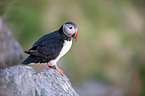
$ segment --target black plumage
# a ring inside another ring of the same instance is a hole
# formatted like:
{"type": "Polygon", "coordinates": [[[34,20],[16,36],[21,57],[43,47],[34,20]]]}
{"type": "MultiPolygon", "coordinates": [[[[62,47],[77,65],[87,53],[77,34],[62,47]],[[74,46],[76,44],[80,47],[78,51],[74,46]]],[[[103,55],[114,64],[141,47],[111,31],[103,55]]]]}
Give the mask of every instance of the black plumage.
{"type": "Polygon", "coordinates": [[[25,65],[32,63],[47,63],[51,60],[55,59],[59,54],[63,46],[64,40],[66,40],[70,41],[71,39],[72,38],[67,36],[63,33],[62,29],[62,25],[61,28],[58,30],[54,32],[50,33],[49,33],[43,36],[32,45],[32,49],[31,47],[28,51],[23,51],[26,53],[30,55],[30,56],[23,61],[22,64],[27,64],[25,65]]]}

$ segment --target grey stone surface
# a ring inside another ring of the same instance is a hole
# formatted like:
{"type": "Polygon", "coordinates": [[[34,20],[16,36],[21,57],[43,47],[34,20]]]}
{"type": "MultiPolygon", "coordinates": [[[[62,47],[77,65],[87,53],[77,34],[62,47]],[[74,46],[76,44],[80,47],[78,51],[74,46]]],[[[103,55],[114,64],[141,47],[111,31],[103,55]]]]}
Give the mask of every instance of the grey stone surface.
{"type": "Polygon", "coordinates": [[[70,81],[69,80],[66,75],[62,76],[56,69],[48,68],[36,73],[34,71],[31,67],[27,66],[16,65],[8,68],[2,69],[0,69],[0,96],[79,96],[74,90],[71,85],[70,81]]]}
{"type": "Polygon", "coordinates": [[[15,65],[20,63],[20,62],[23,58],[24,54],[22,49],[18,43],[12,36],[11,32],[7,27],[5,23],[4,24],[1,18],[0,19],[0,68],[4,68],[15,65]]]}

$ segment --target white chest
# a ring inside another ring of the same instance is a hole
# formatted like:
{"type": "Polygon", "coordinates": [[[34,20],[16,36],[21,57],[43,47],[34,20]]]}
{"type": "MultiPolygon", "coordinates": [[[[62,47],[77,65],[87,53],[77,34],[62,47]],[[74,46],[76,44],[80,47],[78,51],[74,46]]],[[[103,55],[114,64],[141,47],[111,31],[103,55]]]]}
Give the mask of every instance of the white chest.
{"type": "Polygon", "coordinates": [[[63,46],[63,47],[59,55],[61,57],[67,53],[70,49],[72,45],[72,40],[70,41],[65,40],[63,46]]]}
{"type": "Polygon", "coordinates": [[[72,40],[70,41],[64,40],[63,48],[61,50],[59,55],[55,60],[51,60],[49,63],[52,65],[55,65],[59,59],[67,53],[70,49],[72,45],[72,40]]]}

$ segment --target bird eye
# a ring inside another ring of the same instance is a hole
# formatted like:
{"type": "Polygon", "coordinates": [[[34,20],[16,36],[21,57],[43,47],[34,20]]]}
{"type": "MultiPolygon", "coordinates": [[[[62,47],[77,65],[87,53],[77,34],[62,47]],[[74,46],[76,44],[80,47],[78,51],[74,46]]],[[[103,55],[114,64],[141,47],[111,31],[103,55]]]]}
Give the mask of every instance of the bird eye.
{"type": "Polygon", "coordinates": [[[72,29],[72,27],[69,28],[72,29]]]}

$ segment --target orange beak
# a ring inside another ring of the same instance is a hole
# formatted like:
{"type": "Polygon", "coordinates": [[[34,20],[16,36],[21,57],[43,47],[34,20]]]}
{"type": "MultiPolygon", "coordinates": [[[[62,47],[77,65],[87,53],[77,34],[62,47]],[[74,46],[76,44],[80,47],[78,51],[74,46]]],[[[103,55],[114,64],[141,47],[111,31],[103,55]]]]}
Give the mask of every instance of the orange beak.
{"type": "Polygon", "coordinates": [[[75,36],[72,38],[76,41],[78,36],[78,32],[76,30],[75,36]]]}

